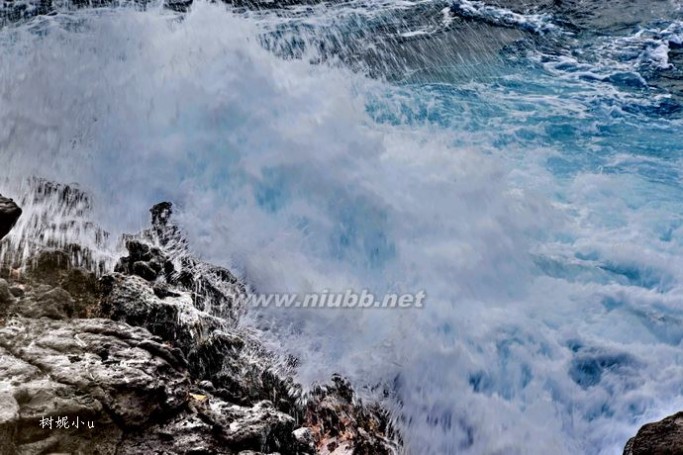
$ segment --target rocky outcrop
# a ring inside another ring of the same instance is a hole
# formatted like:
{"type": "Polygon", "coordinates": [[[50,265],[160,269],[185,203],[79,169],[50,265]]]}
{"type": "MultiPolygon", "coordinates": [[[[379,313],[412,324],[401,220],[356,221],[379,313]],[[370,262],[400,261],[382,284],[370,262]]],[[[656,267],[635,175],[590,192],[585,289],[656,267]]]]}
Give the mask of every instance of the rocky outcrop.
{"type": "Polygon", "coordinates": [[[287,367],[263,348],[256,335],[238,323],[242,309],[236,308],[237,296],[246,289],[228,270],[202,263],[190,255],[179,229],[170,224],[171,204],[154,206],[152,228],[126,239],[128,255],[120,260],[115,272],[100,275],[76,266],[70,252],[55,249],[40,252],[19,269],[4,266],[0,280],[0,455],[79,454],[126,455],[156,453],[171,455],[356,454],[389,455],[397,451],[386,415],[377,406],[365,406],[357,401],[348,382],[335,377],[330,385],[318,388],[304,401],[287,367]]]}
{"type": "Polygon", "coordinates": [[[624,450],[624,455],[683,455],[683,412],[679,412],[660,421],[644,425],[635,436],[628,441],[624,450]]]}
{"type": "Polygon", "coordinates": [[[238,302],[247,290],[229,270],[199,261],[189,253],[187,242],[178,227],[169,222],[172,212],[172,203],[164,202],[154,206],[150,211],[152,218],[152,227],[135,236],[127,236],[126,247],[129,254],[119,260],[114,270],[124,275],[134,275],[152,283],[155,294],[163,298],[171,288],[177,288],[188,292],[194,306],[200,310],[220,317],[226,321],[236,324],[243,309],[238,307],[238,302]]]}
{"type": "Polygon", "coordinates": [[[0,195],[0,239],[6,236],[14,226],[21,215],[22,211],[19,207],[13,200],[0,195]]]}
{"type": "Polygon", "coordinates": [[[369,455],[394,453],[396,446],[388,442],[387,436],[395,437],[384,412],[376,405],[365,405],[355,402],[354,397],[355,393],[348,382],[340,376],[334,376],[330,385],[316,389],[311,399],[305,407],[304,419],[305,425],[294,435],[301,441],[312,441],[318,453],[324,455],[369,455]]]}

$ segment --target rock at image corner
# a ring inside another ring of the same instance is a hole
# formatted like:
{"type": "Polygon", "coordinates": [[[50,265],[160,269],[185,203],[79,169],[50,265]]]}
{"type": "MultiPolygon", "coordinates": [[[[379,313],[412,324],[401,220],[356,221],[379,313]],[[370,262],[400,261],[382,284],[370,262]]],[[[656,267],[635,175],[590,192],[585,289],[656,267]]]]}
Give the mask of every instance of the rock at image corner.
{"type": "Polygon", "coordinates": [[[4,238],[14,226],[21,215],[22,211],[16,203],[12,199],[4,197],[0,194],[0,239],[4,238]]]}

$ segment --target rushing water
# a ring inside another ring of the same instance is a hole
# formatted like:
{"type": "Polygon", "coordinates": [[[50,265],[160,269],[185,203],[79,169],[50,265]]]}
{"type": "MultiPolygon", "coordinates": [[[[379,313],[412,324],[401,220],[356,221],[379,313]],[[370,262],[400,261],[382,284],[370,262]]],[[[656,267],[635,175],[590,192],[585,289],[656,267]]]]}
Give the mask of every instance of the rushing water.
{"type": "Polygon", "coordinates": [[[8,21],[0,31],[0,161],[5,179],[0,192],[11,193],[30,175],[80,184],[94,195],[101,223],[114,234],[143,225],[149,205],[166,198],[180,205],[182,225],[203,258],[231,266],[258,291],[312,291],[368,288],[377,293],[427,291],[423,310],[271,310],[258,323],[273,321],[270,333],[301,360],[300,380],[308,384],[340,371],[371,395],[380,384],[412,454],[617,454],[640,424],[683,409],[683,55],[683,14],[678,1],[456,1],[355,0],[255,10],[199,2],[186,13],[174,13],[157,4],[78,9],[59,4],[53,14],[8,21]]]}

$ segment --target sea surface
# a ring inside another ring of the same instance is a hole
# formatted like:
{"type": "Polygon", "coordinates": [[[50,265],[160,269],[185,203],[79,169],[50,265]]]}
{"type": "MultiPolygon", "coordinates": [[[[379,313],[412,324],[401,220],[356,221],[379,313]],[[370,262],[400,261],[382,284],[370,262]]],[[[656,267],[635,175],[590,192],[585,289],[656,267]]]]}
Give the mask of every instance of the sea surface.
{"type": "Polygon", "coordinates": [[[676,0],[455,0],[360,0],[299,3],[259,2],[174,4],[175,11],[160,3],[40,2],[3,2],[0,42],[0,193],[17,196],[31,175],[79,185],[94,196],[98,221],[113,234],[139,229],[147,222],[147,208],[161,200],[174,200],[179,222],[202,258],[231,267],[258,292],[316,292],[364,288],[376,293],[426,291],[424,309],[325,310],[277,309],[251,312],[251,320],[276,349],[300,357],[298,379],[308,386],[337,372],[349,377],[365,398],[382,398],[412,455],[482,454],[503,455],[620,454],[626,441],[644,423],[683,409],[683,2],[676,0]]]}

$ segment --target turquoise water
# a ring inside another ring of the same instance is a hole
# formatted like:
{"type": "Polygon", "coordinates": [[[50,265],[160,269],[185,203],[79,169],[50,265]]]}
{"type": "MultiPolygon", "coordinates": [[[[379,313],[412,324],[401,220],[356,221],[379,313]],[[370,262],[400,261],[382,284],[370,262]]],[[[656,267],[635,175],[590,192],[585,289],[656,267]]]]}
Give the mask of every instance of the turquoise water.
{"type": "Polygon", "coordinates": [[[307,292],[368,288],[377,293],[427,291],[426,308],[400,311],[273,310],[254,315],[254,325],[269,324],[274,347],[302,358],[299,379],[308,385],[340,371],[371,397],[381,389],[412,454],[617,454],[641,424],[683,409],[683,141],[680,74],[683,27],[678,2],[652,2],[498,3],[397,2],[336,2],[261,11],[197,2],[188,13],[173,13],[156,4],[74,10],[60,5],[57,14],[14,21],[0,30],[0,154],[7,177],[0,192],[11,193],[31,174],[81,185],[95,195],[99,220],[115,234],[143,225],[147,207],[163,198],[175,201],[192,244],[204,258],[233,267],[256,290],[307,292]]]}

